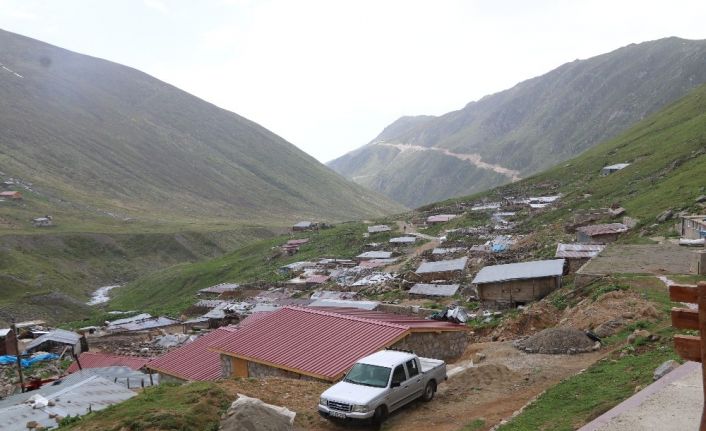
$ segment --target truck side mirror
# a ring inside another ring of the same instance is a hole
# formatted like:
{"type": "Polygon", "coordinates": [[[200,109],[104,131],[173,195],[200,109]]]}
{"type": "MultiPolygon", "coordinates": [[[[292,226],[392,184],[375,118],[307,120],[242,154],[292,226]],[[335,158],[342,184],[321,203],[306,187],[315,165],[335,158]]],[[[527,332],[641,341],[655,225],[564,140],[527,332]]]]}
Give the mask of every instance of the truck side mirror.
{"type": "Polygon", "coordinates": [[[399,387],[401,384],[401,382],[396,381],[392,381],[390,387],[392,388],[399,387]]]}

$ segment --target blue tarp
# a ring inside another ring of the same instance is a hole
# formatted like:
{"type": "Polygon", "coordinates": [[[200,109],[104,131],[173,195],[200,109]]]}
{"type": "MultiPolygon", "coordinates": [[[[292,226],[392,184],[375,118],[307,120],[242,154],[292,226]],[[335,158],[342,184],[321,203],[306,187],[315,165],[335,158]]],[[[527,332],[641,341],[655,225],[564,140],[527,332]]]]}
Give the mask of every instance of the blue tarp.
{"type": "Polygon", "coordinates": [[[491,251],[497,253],[506,251],[508,247],[508,245],[504,243],[493,243],[491,247],[491,251]]]}
{"type": "MultiPolygon", "coordinates": [[[[21,359],[21,363],[22,367],[26,368],[38,362],[56,359],[60,356],[53,354],[47,353],[45,354],[37,355],[33,357],[26,359],[21,359]]],[[[0,355],[0,365],[9,365],[16,364],[17,360],[17,357],[13,355],[0,355]]]]}

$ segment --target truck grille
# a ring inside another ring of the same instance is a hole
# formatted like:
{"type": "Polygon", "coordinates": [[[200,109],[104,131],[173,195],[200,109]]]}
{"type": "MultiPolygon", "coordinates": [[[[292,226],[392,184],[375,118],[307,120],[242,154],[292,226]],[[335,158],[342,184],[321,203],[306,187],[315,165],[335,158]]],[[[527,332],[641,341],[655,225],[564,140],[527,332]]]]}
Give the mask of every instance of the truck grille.
{"type": "Polygon", "coordinates": [[[343,403],[341,403],[329,400],[328,403],[328,407],[331,409],[344,412],[350,412],[351,410],[351,405],[343,403]]]}

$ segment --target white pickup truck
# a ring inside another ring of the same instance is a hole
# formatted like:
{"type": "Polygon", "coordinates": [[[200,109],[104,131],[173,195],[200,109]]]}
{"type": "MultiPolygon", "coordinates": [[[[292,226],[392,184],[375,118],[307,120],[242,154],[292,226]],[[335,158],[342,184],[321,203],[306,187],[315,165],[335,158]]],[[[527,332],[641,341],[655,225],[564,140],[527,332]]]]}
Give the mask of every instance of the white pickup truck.
{"type": "Polygon", "coordinates": [[[446,364],[441,360],[422,358],[408,352],[392,350],[385,350],[370,355],[357,361],[343,379],[322,393],[318,407],[319,414],[330,419],[371,419],[378,424],[384,421],[388,414],[420,397],[425,401],[429,401],[434,397],[438,384],[446,380],[446,364]]]}

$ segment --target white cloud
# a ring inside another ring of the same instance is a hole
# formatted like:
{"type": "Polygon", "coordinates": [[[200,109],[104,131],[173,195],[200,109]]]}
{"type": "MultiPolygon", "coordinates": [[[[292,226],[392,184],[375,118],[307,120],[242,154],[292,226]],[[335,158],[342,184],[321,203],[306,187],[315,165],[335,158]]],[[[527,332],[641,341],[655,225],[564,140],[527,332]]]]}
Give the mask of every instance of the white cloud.
{"type": "Polygon", "coordinates": [[[166,4],[161,0],[143,0],[145,6],[152,9],[156,10],[163,14],[167,14],[170,12],[169,9],[166,4]]]}

